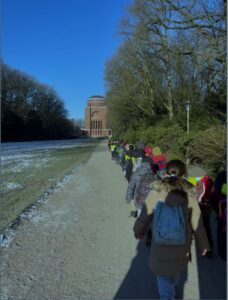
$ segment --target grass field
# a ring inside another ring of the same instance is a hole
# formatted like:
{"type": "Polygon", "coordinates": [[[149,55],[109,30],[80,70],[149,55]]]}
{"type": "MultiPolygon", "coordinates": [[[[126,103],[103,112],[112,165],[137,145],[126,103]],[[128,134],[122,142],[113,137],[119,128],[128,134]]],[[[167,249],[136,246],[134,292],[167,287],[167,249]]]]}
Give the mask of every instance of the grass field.
{"type": "Polygon", "coordinates": [[[80,165],[86,162],[97,145],[97,141],[95,143],[86,145],[67,148],[57,149],[46,151],[42,151],[33,156],[32,154],[24,159],[23,154],[21,159],[17,161],[13,160],[6,168],[2,167],[1,174],[1,191],[0,214],[0,234],[3,234],[10,224],[27,208],[36,202],[39,198],[43,196],[46,191],[55,187],[58,182],[63,179],[65,175],[70,174],[77,165],[80,165]]]}

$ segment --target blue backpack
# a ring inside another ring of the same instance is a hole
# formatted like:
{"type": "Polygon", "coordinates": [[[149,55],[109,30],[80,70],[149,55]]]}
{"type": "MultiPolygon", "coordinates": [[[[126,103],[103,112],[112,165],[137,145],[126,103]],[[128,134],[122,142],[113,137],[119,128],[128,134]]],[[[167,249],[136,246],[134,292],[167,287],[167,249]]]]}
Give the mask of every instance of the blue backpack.
{"type": "Polygon", "coordinates": [[[153,237],[156,244],[163,245],[183,245],[185,242],[185,220],[182,207],[180,206],[169,206],[163,201],[158,201],[155,208],[153,212],[152,231],[153,237]]]}

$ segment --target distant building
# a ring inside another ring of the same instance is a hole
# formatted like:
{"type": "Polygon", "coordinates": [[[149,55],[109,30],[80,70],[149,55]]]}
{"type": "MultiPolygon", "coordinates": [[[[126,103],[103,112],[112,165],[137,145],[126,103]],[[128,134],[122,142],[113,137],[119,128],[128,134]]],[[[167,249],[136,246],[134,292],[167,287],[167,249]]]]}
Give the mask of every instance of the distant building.
{"type": "Polygon", "coordinates": [[[107,113],[107,106],[106,101],[104,97],[99,95],[95,95],[90,97],[87,101],[87,105],[85,109],[85,126],[84,131],[86,131],[87,135],[93,137],[98,137],[111,136],[112,134],[111,129],[107,129],[107,119],[106,121],[107,113]]]}

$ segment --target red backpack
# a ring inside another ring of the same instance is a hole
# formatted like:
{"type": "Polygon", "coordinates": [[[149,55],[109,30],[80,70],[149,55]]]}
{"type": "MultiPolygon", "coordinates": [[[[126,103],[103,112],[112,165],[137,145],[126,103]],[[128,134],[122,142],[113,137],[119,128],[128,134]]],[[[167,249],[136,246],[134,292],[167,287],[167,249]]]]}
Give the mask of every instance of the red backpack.
{"type": "Polygon", "coordinates": [[[197,200],[201,208],[207,208],[211,207],[210,198],[212,191],[213,185],[213,181],[210,176],[205,175],[201,180],[199,180],[196,184],[196,190],[197,200]]]}
{"type": "Polygon", "coordinates": [[[153,160],[154,164],[156,164],[159,168],[158,174],[162,177],[165,173],[166,169],[166,166],[168,162],[166,156],[162,154],[158,154],[160,155],[153,156],[153,160]]]}

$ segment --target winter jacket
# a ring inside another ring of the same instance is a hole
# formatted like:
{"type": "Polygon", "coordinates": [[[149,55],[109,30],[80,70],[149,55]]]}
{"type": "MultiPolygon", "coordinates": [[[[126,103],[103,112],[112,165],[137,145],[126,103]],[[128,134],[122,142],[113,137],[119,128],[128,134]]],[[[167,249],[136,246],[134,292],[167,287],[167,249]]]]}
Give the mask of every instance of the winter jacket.
{"type": "Polygon", "coordinates": [[[144,158],[144,152],[143,150],[133,149],[134,150],[129,150],[125,156],[126,162],[125,168],[126,172],[125,177],[128,181],[129,183],[132,174],[137,168],[139,164],[140,166],[143,156],[144,158]]]}
{"type": "Polygon", "coordinates": [[[144,156],[143,161],[145,161],[149,163],[152,170],[154,173],[154,164],[153,160],[151,156],[145,155],[145,158],[144,156]]]}
{"type": "Polygon", "coordinates": [[[144,157],[145,155],[144,150],[140,149],[133,149],[132,152],[132,156],[136,158],[140,157],[144,157]]]}
{"type": "Polygon", "coordinates": [[[140,194],[142,193],[146,193],[148,189],[147,189],[146,185],[154,181],[154,175],[149,163],[147,162],[142,162],[141,164],[132,175],[129,182],[126,194],[126,202],[128,203],[133,199],[137,208],[141,208],[145,199],[145,196],[140,194]],[[142,180],[144,181],[145,185],[145,191],[144,191],[140,188],[142,184],[142,180]]]}
{"type": "Polygon", "coordinates": [[[131,159],[132,155],[132,151],[134,150],[127,150],[127,152],[125,154],[125,159],[126,161],[131,159]]]}
{"type": "Polygon", "coordinates": [[[174,196],[172,189],[169,184],[169,180],[179,180],[175,177],[167,177],[159,181],[155,181],[152,184],[152,190],[147,197],[141,213],[139,217],[136,221],[133,228],[136,237],[140,237],[146,233],[148,228],[151,224],[153,216],[153,210],[158,200],[164,200],[169,205],[182,205],[186,223],[186,233],[185,231],[186,241],[184,245],[174,246],[166,246],[155,244],[152,234],[151,246],[150,267],[156,275],[165,276],[174,276],[178,274],[186,268],[188,263],[191,258],[191,247],[192,235],[194,235],[199,250],[209,249],[209,246],[205,230],[203,223],[200,209],[196,200],[195,189],[187,180],[183,179],[182,182],[182,190],[174,190],[179,194],[174,196]]]}
{"type": "Polygon", "coordinates": [[[197,200],[203,214],[203,215],[207,216],[210,215],[211,211],[211,206],[210,199],[212,191],[213,185],[213,181],[211,177],[207,176],[206,171],[202,167],[198,166],[190,166],[188,169],[188,181],[195,185],[196,189],[196,200],[197,200]]]}
{"type": "MultiPolygon", "coordinates": [[[[217,215],[217,220],[219,220],[223,218],[226,212],[227,203],[227,190],[226,192],[227,184],[227,180],[226,171],[221,171],[217,176],[215,180],[214,188],[211,196],[210,201],[212,205],[212,207],[216,213],[217,215]]],[[[225,220],[224,220],[226,224],[226,217],[225,219],[224,217],[225,220]]]]}
{"type": "Polygon", "coordinates": [[[115,144],[111,144],[110,147],[111,152],[114,152],[116,148],[116,145],[115,144]]]}
{"type": "Polygon", "coordinates": [[[131,175],[133,167],[132,156],[132,150],[128,150],[124,157],[125,159],[125,177],[128,181],[129,182],[131,175]]]}

